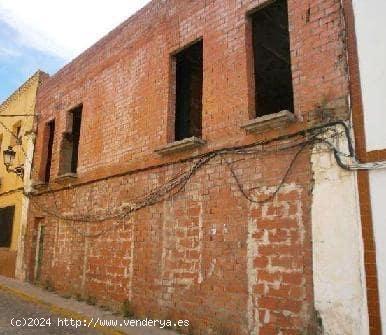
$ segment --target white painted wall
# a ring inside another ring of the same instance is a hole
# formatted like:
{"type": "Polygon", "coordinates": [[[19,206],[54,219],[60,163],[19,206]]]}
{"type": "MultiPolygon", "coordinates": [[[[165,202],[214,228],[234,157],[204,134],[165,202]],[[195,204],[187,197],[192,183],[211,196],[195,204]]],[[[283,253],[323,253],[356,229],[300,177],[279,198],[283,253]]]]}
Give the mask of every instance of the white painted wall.
{"type": "Polygon", "coordinates": [[[376,249],[376,256],[378,279],[380,302],[381,309],[382,329],[386,332],[386,170],[370,171],[370,187],[374,230],[376,249]]]}
{"type": "Polygon", "coordinates": [[[386,123],[386,22],[385,18],[386,8],[386,0],[353,0],[358,51],[363,101],[364,110],[367,150],[378,150],[386,148],[386,133],[385,129],[386,123]]]}
{"type": "Polygon", "coordinates": [[[322,319],[325,335],[365,335],[369,334],[363,251],[363,245],[357,187],[357,176],[355,172],[348,172],[338,167],[331,152],[317,148],[313,152],[312,159],[314,178],[312,213],[313,252],[313,266],[315,306],[322,319]]]}
{"type": "MultiPolygon", "coordinates": [[[[360,71],[363,101],[367,151],[386,149],[386,31],[386,0],[353,0],[360,71]]],[[[377,268],[381,310],[382,326],[384,333],[386,329],[386,170],[370,171],[370,191],[376,250],[377,268]]]]}

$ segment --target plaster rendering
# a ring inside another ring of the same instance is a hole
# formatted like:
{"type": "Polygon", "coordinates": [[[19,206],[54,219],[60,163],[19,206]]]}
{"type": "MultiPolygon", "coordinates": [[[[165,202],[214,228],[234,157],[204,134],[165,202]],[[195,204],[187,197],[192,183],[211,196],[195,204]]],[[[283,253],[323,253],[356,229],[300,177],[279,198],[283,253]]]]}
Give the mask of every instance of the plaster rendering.
{"type": "MultiPolygon", "coordinates": [[[[356,173],[343,170],[337,165],[333,154],[318,146],[314,151],[312,157],[314,181],[312,213],[313,253],[313,268],[315,307],[322,319],[324,332],[325,335],[364,335],[369,334],[365,280],[363,258],[363,243],[361,237],[361,225],[358,204],[356,173]]],[[[344,148],[344,141],[340,140],[341,144],[339,147],[344,148]]]]}
{"type": "Polygon", "coordinates": [[[4,102],[0,106],[0,115],[8,115],[0,119],[1,154],[0,159],[0,174],[1,178],[0,195],[0,209],[15,207],[14,211],[11,238],[9,248],[1,248],[0,267],[0,274],[5,274],[12,277],[15,276],[20,279],[24,279],[22,270],[23,264],[24,236],[27,221],[28,201],[27,197],[23,195],[24,187],[29,188],[31,183],[30,178],[31,173],[34,148],[35,107],[37,90],[42,80],[46,75],[42,72],[38,71],[30,78],[4,102]],[[13,146],[15,153],[15,166],[23,166],[24,170],[24,177],[17,176],[16,174],[7,170],[3,162],[3,156],[2,151],[8,148],[9,146],[13,146]],[[20,144],[16,139],[16,134],[20,139],[20,144]]]}

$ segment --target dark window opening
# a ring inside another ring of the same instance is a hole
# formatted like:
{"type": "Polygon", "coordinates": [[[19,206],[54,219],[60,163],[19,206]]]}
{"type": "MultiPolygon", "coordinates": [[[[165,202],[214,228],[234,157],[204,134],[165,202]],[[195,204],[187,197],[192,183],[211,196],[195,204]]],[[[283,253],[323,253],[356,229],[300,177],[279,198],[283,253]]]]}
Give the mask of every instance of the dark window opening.
{"type": "Polygon", "coordinates": [[[44,182],[47,183],[50,181],[51,174],[52,154],[53,150],[53,146],[55,131],[55,121],[53,120],[46,124],[46,160],[44,170],[44,182]]]}
{"type": "Polygon", "coordinates": [[[21,120],[14,125],[12,129],[12,133],[10,141],[10,146],[14,147],[15,146],[19,144],[21,144],[21,120]]]}
{"type": "Polygon", "coordinates": [[[69,112],[68,128],[71,129],[65,133],[62,140],[61,148],[60,171],[59,171],[61,175],[68,173],[77,173],[78,164],[79,146],[81,126],[82,112],[82,106],[80,106],[69,112]]]}
{"type": "Polygon", "coordinates": [[[76,173],[78,165],[79,142],[80,138],[81,123],[82,111],[82,107],[80,107],[73,111],[72,114],[73,121],[72,134],[73,138],[72,147],[71,168],[71,172],[76,173]]]}
{"type": "Polygon", "coordinates": [[[203,41],[199,41],[178,53],[175,57],[176,67],[176,99],[175,122],[175,140],[177,141],[194,136],[201,137],[202,133],[202,110],[203,80],[203,41]]]}
{"type": "Polygon", "coordinates": [[[17,126],[16,129],[16,137],[19,138],[21,130],[21,126],[17,126]]]}
{"type": "Polygon", "coordinates": [[[13,222],[14,218],[15,207],[13,205],[12,207],[0,208],[0,247],[3,248],[10,248],[12,239],[13,222]]]}
{"type": "Polygon", "coordinates": [[[270,114],[277,113],[283,110],[288,110],[294,113],[292,75],[291,68],[290,45],[287,0],[277,0],[252,14],[251,13],[254,58],[255,86],[255,95],[256,117],[270,114]]]}

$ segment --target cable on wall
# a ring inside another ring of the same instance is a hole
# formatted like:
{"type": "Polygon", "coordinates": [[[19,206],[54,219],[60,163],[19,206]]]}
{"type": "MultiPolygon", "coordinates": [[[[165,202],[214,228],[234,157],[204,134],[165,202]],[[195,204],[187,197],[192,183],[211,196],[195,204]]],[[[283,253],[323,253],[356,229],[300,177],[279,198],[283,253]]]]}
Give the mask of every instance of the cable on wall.
{"type": "MultiPolygon", "coordinates": [[[[97,216],[88,214],[78,215],[64,215],[46,207],[34,201],[33,205],[38,209],[53,217],[67,222],[100,223],[109,220],[123,219],[132,213],[146,207],[151,206],[159,202],[170,198],[181,192],[187,183],[197,171],[216,157],[234,154],[244,154],[249,155],[267,152],[289,150],[292,148],[300,147],[292,159],[284,175],[275,192],[266,199],[259,203],[267,202],[273,199],[280,190],[284,184],[297,159],[307,146],[313,143],[314,139],[321,132],[319,131],[310,138],[294,144],[288,144],[280,148],[275,148],[272,150],[262,150],[261,144],[276,141],[266,141],[260,142],[246,148],[228,148],[205,154],[196,160],[188,170],[173,177],[166,183],[156,188],[146,195],[135,200],[129,204],[123,205],[118,209],[117,213],[108,213],[103,216],[99,215],[97,216]]],[[[252,201],[251,197],[247,195],[233,169],[228,165],[231,171],[231,174],[235,180],[242,194],[247,200],[252,201]]]]}
{"type": "MultiPolygon", "coordinates": [[[[338,166],[348,171],[382,169],[386,167],[386,162],[360,163],[356,157],[349,127],[344,121],[335,121],[323,125],[306,129],[290,135],[284,135],[274,139],[266,140],[243,146],[220,149],[181,161],[172,163],[192,162],[190,168],[177,174],[165,183],[157,187],[146,194],[121,205],[112,212],[107,210],[102,214],[70,214],[61,213],[53,190],[49,189],[54,198],[55,209],[51,209],[39,203],[37,199],[32,197],[30,193],[23,193],[30,198],[33,207],[47,215],[66,222],[76,232],[85,237],[98,237],[114,229],[115,225],[96,234],[88,234],[75,227],[76,223],[91,224],[97,224],[112,220],[122,221],[133,213],[150,206],[169,199],[183,191],[190,179],[204,166],[217,157],[223,157],[233,155],[255,155],[270,152],[288,150],[298,148],[280,182],[273,193],[262,200],[255,200],[243,186],[235,172],[230,161],[224,160],[242,196],[250,202],[262,204],[271,201],[279,193],[301,153],[308,147],[318,145],[326,145],[333,153],[338,166]],[[331,141],[343,136],[347,139],[347,153],[340,151],[331,141]],[[282,147],[269,148],[273,143],[281,143],[282,147]],[[342,129],[339,133],[337,127],[342,129]]],[[[17,136],[0,121],[1,125],[14,136],[17,136]]],[[[26,159],[30,159],[26,155],[23,148],[23,153],[26,159]]]]}

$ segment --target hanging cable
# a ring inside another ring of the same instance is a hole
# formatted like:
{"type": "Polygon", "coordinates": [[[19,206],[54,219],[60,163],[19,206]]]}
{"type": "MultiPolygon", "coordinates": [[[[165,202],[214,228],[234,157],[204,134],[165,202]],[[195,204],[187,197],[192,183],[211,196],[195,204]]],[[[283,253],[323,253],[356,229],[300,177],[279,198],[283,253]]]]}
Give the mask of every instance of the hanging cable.
{"type": "MultiPolygon", "coordinates": [[[[220,149],[176,162],[165,164],[161,166],[192,162],[191,166],[186,171],[182,171],[171,178],[165,183],[152,190],[148,193],[120,206],[115,206],[113,210],[103,209],[103,213],[97,214],[88,213],[78,214],[61,212],[54,193],[60,191],[50,189],[44,193],[52,193],[55,209],[42,205],[36,198],[29,193],[25,193],[31,200],[31,204],[35,209],[65,222],[70,226],[74,226],[78,223],[91,224],[98,224],[111,220],[123,220],[132,214],[146,207],[152,206],[162,201],[168,200],[183,191],[190,179],[204,166],[217,157],[223,157],[231,155],[255,155],[298,148],[290,162],[288,167],[274,192],[262,200],[257,200],[252,197],[249,192],[256,188],[245,190],[230,161],[221,159],[225,162],[240,192],[248,201],[261,204],[273,200],[285,183],[299,156],[305,149],[319,144],[326,145],[333,153],[337,164],[343,169],[351,171],[359,170],[380,169],[386,167],[386,162],[361,163],[356,159],[350,128],[344,121],[335,121],[327,124],[306,129],[290,135],[284,135],[274,139],[264,140],[248,145],[220,149]],[[330,141],[339,139],[343,137],[347,140],[347,153],[342,152],[330,141]],[[345,162],[348,158],[352,162],[345,162]],[[336,128],[342,128],[341,132],[336,128]]],[[[91,236],[96,237],[115,228],[115,223],[108,229],[91,236]]],[[[79,233],[87,237],[91,235],[74,227],[79,233]]],[[[0,120],[0,124],[12,134],[12,133],[0,120]]],[[[23,154],[29,159],[23,149],[23,154]]]]}

